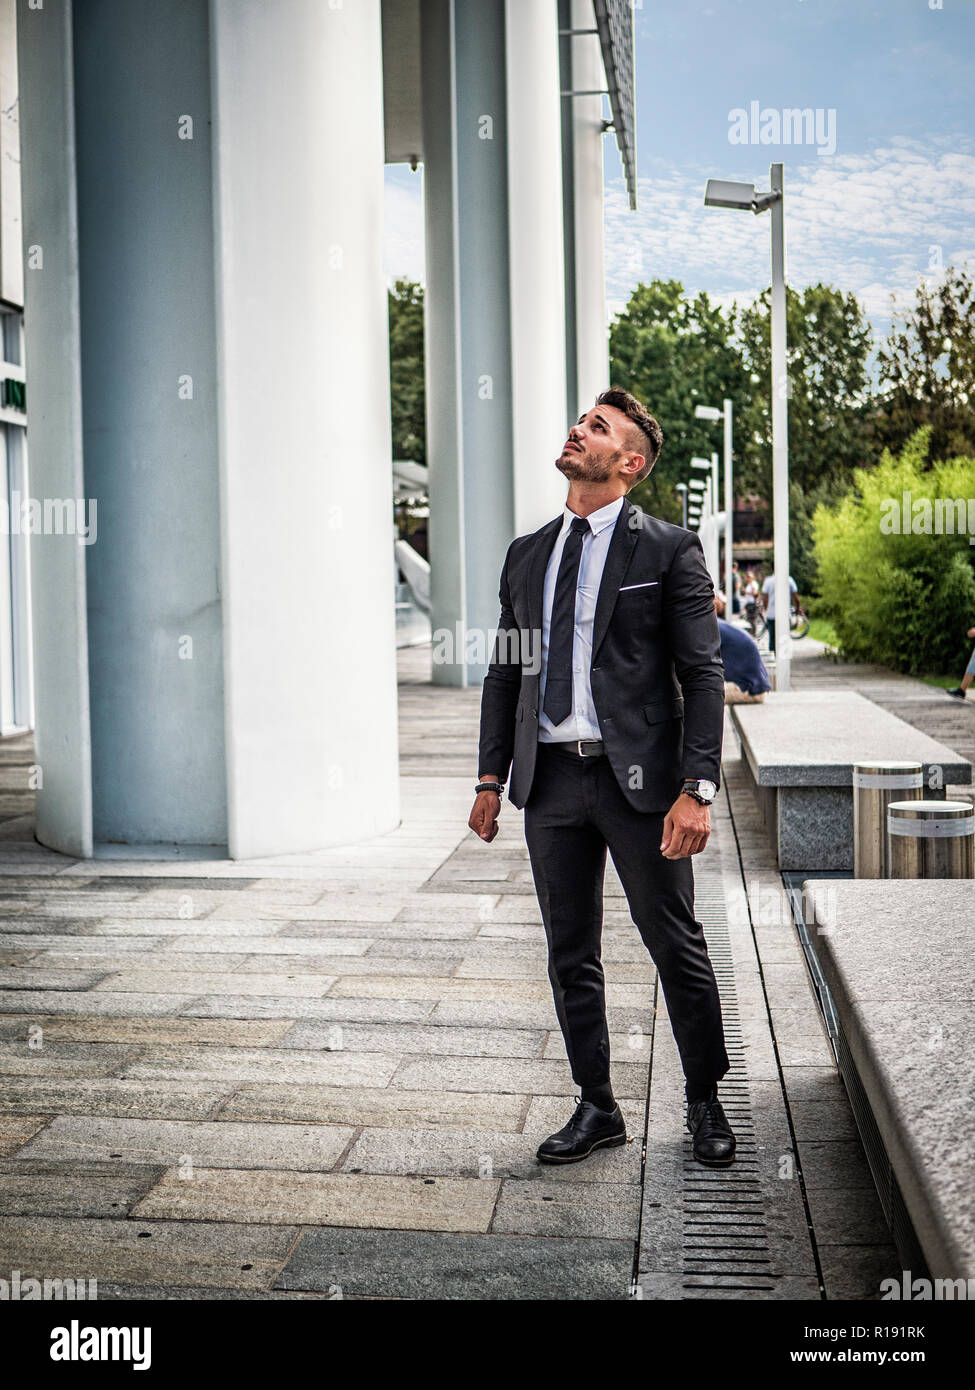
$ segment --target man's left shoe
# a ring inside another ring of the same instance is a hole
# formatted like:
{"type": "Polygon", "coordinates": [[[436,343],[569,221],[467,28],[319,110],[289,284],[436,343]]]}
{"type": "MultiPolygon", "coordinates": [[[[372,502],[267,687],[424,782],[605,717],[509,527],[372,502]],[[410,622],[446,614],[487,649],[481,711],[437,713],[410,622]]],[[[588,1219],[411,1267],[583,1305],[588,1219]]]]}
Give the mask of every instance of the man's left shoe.
{"type": "Polygon", "coordinates": [[[687,1107],[687,1127],[693,1136],[693,1153],[696,1160],[704,1165],[716,1167],[728,1166],[734,1161],[736,1145],[735,1137],[728,1123],[720,1102],[716,1099],[690,1102],[687,1107]]]}
{"type": "Polygon", "coordinates": [[[960,687],[948,689],[946,693],[950,696],[959,699],[965,699],[967,695],[966,691],[960,687]]]}
{"type": "Polygon", "coordinates": [[[571,1163],[583,1160],[599,1147],[614,1147],[626,1143],[627,1137],[625,1122],[618,1104],[609,1112],[598,1109],[593,1103],[580,1101],[572,1117],[562,1129],[547,1138],[535,1152],[540,1163],[571,1163]]]}

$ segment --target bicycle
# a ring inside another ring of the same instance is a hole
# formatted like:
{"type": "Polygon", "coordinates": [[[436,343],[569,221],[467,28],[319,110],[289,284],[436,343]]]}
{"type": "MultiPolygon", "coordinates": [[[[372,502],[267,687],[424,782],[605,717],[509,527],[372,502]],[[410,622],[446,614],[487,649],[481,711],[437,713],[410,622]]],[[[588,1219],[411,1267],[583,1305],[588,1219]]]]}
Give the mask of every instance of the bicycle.
{"type": "Polygon", "coordinates": [[[804,637],[808,634],[810,626],[809,618],[800,607],[798,610],[793,610],[790,614],[790,630],[791,636],[795,639],[800,639],[804,637]]]}
{"type": "Polygon", "coordinates": [[[748,600],[744,605],[744,612],[748,629],[753,638],[758,641],[762,634],[766,632],[766,625],[764,616],[755,600],[748,600]]]}
{"type": "MultiPolygon", "coordinates": [[[[794,639],[798,640],[808,635],[810,624],[808,617],[802,609],[790,611],[790,635],[794,639]]],[[[749,630],[757,643],[768,633],[767,623],[765,615],[755,604],[755,611],[747,614],[749,630]]]]}

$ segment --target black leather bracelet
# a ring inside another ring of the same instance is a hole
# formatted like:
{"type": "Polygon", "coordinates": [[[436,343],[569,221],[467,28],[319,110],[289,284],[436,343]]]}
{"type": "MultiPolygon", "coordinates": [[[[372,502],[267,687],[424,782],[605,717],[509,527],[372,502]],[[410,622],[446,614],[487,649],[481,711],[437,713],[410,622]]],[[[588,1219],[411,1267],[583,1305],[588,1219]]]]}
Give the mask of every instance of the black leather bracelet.
{"type": "Polygon", "coordinates": [[[483,791],[492,791],[501,796],[504,790],[504,784],[497,782],[479,782],[475,787],[475,792],[479,793],[483,791]]]}
{"type": "Polygon", "coordinates": [[[710,807],[712,803],[701,796],[693,786],[683,786],[681,789],[681,794],[687,794],[700,804],[710,807]]]}

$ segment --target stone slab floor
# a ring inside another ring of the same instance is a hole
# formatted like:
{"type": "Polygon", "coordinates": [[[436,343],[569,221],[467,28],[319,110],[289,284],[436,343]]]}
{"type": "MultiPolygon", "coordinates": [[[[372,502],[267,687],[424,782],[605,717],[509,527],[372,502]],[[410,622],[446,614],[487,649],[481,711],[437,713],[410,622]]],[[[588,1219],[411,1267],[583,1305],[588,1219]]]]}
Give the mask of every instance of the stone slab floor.
{"type": "Polygon", "coordinates": [[[657,980],[610,867],[604,940],[615,1081],[632,1142],[565,1170],[538,1167],[533,1149],[572,1113],[574,1092],[554,1014],[520,814],[506,802],[499,837],[486,847],[465,828],[472,797],[479,692],[432,686],[428,646],[400,651],[402,825],[369,844],[258,861],[69,860],[33,840],[29,737],[0,744],[0,1275],[97,1278],[100,1298],[685,1299],[877,1298],[879,1279],[898,1270],[779,881],[728,728],[725,777],[708,851],[696,861],[698,902],[722,991],[732,1066],[721,1092],[740,1137],[739,1163],[723,1173],[704,1170],[688,1156],[677,1054],[657,980]]]}

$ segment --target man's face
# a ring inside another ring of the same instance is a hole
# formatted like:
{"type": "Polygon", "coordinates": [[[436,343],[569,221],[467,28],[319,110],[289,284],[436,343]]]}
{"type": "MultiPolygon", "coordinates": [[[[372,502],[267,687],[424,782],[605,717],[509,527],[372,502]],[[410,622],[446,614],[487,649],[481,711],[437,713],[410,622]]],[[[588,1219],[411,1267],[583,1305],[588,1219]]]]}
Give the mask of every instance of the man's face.
{"type": "Polygon", "coordinates": [[[643,468],[645,459],[633,450],[630,438],[632,426],[627,416],[614,406],[594,406],[571,427],[568,439],[555,465],[571,481],[602,483],[621,473],[633,475],[643,468]]]}

